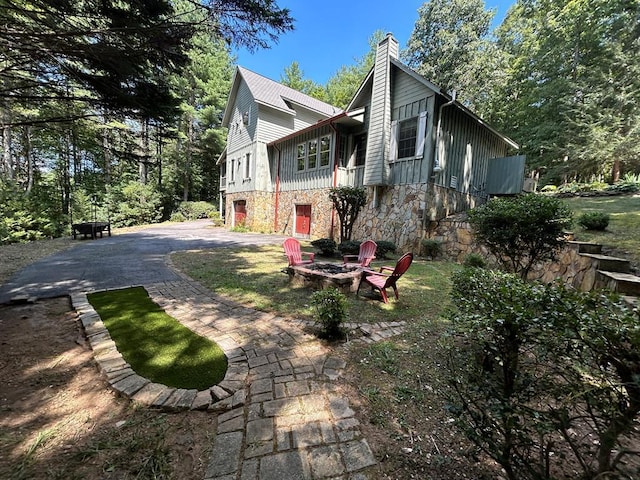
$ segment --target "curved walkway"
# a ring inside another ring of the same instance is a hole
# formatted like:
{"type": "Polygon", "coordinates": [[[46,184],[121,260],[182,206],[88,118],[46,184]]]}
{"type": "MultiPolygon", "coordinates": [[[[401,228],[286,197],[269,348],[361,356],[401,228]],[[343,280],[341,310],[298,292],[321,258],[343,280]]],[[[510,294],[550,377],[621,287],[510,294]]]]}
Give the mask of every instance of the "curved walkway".
{"type": "MultiPolygon", "coordinates": [[[[177,243],[188,245],[188,249],[247,244],[252,240],[261,243],[280,243],[280,237],[243,235],[241,240],[223,230],[214,229],[214,240],[195,235],[188,241],[173,238],[170,232],[159,230],[129,237],[130,242],[104,242],[100,240],[72,249],[40,262],[41,268],[34,269],[51,277],[61,267],[68,274],[82,258],[94,245],[124,252],[144,238],[156,245],[145,250],[153,259],[141,259],[140,265],[158,261],[157,275],[142,282],[129,282],[141,272],[121,258],[96,261],[85,271],[94,273],[83,278],[56,284],[56,288],[37,289],[37,281],[24,285],[30,295],[40,295],[67,288],[84,326],[99,366],[114,389],[140,403],[164,409],[206,409],[218,414],[214,443],[205,480],[273,480],[320,479],[365,480],[367,470],[377,463],[346,397],[339,395],[334,382],[341,374],[346,362],[337,353],[306,332],[309,323],[284,318],[249,309],[218,296],[194,281],[172,270],[166,263],[167,255],[177,243]],[[220,344],[229,360],[227,375],[220,384],[203,391],[176,389],[153,383],[135,374],[121,357],[99,317],[86,300],[86,292],[143,285],[153,300],[190,329],[220,344]],[[95,264],[114,262],[122,269],[117,278],[108,280],[95,277],[101,273],[95,264]]],[[[356,341],[373,342],[400,333],[403,323],[348,325],[351,330],[359,329],[361,334],[356,341]]],[[[0,288],[0,300],[9,291],[24,295],[19,282],[33,274],[23,271],[10,283],[11,288],[0,288]]],[[[177,229],[184,234],[188,229],[177,229]]]]}

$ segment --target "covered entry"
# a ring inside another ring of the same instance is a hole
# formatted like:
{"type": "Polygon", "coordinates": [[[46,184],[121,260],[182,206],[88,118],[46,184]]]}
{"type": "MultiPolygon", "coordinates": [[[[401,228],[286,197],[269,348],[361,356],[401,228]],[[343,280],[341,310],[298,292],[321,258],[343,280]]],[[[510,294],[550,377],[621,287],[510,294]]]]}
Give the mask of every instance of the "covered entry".
{"type": "Polygon", "coordinates": [[[311,205],[295,205],[295,236],[304,237],[310,237],[311,210],[311,205]]]}

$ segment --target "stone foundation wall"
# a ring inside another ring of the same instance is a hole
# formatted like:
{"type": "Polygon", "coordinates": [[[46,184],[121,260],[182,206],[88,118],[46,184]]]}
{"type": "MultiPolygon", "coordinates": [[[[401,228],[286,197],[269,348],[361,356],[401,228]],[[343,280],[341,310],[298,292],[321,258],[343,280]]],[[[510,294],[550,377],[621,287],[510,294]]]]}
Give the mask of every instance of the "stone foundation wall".
{"type": "MultiPolygon", "coordinates": [[[[293,236],[294,232],[295,218],[295,205],[312,205],[311,215],[310,236],[312,239],[323,238],[331,238],[332,203],[328,195],[328,189],[315,189],[311,190],[283,191],[279,194],[278,217],[278,222],[276,233],[293,236]]],[[[339,235],[339,229],[334,228],[334,233],[333,238],[336,239],[339,235]]],[[[335,225],[339,227],[339,221],[336,214],[335,219],[335,225]]]]}
{"type": "Polygon", "coordinates": [[[234,215],[233,202],[239,200],[246,200],[246,216],[245,225],[252,231],[267,233],[273,232],[273,213],[274,209],[273,204],[273,193],[252,191],[248,192],[231,193],[226,195],[226,209],[225,226],[230,228],[234,226],[234,215]]]}
{"type": "Polygon", "coordinates": [[[389,187],[377,187],[377,207],[374,203],[374,188],[368,188],[367,193],[367,204],[360,213],[353,229],[352,238],[356,240],[378,240],[391,241],[397,246],[399,251],[406,252],[411,251],[418,252],[424,229],[423,228],[424,213],[426,206],[426,196],[427,184],[420,185],[400,185],[389,187]]]}
{"type": "MultiPolygon", "coordinates": [[[[557,261],[551,262],[546,262],[535,265],[528,278],[550,283],[557,279],[582,291],[590,291],[595,287],[597,264],[588,257],[579,254],[577,244],[570,243],[559,253],[557,261]]],[[[476,241],[464,214],[460,214],[439,221],[430,232],[430,238],[442,242],[443,256],[448,259],[461,263],[469,253],[476,253],[482,256],[490,266],[497,266],[496,257],[489,253],[486,247],[476,241]]]]}

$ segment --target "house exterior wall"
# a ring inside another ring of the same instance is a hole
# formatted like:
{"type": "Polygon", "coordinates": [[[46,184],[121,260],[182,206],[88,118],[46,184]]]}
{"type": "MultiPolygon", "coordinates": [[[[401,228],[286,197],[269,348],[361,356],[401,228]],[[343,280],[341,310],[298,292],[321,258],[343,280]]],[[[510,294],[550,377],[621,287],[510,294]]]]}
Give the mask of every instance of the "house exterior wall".
{"type": "Polygon", "coordinates": [[[364,185],[381,185],[386,184],[388,175],[388,166],[386,161],[388,157],[391,114],[391,102],[392,80],[390,57],[398,58],[398,41],[388,35],[377,47],[376,58],[374,66],[371,105],[369,112],[369,128],[367,140],[367,161],[365,165],[364,180],[364,185]]]}
{"type": "Polygon", "coordinates": [[[366,239],[392,241],[401,252],[416,251],[423,236],[423,217],[426,206],[427,190],[427,184],[419,184],[415,185],[397,185],[385,187],[369,188],[367,192],[367,204],[360,213],[353,230],[353,239],[364,240],[366,239]]]}
{"type": "Polygon", "coordinates": [[[508,154],[509,146],[505,141],[489,131],[476,121],[457,108],[448,106],[443,109],[440,136],[436,146],[439,164],[443,171],[435,175],[435,183],[442,186],[453,188],[459,192],[482,194],[486,187],[490,159],[503,157],[508,154]]]}
{"type": "Polygon", "coordinates": [[[269,233],[273,231],[273,226],[274,198],[272,193],[255,191],[245,192],[227,193],[226,198],[226,207],[225,226],[231,228],[235,226],[234,206],[234,202],[241,200],[246,201],[246,215],[245,226],[253,231],[269,233]]]}
{"type": "MultiPolygon", "coordinates": [[[[310,238],[328,238],[332,237],[332,203],[328,196],[329,190],[323,187],[322,189],[292,190],[283,192],[279,195],[276,233],[292,236],[295,236],[295,205],[312,205],[311,217],[310,238]]],[[[334,222],[337,223],[337,216],[334,222]]]]}

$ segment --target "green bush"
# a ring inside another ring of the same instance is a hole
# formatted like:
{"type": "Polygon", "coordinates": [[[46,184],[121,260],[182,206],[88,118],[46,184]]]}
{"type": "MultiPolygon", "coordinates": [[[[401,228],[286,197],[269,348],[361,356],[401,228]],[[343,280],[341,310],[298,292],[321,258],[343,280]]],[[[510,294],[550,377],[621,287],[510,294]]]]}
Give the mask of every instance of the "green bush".
{"type": "Polygon", "coordinates": [[[616,192],[625,193],[631,193],[640,192],[640,174],[635,175],[631,173],[626,173],[624,177],[613,185],[610,185],[607,190],[616,192]]]}
{"type": "Polygon", "coordinates": [[[392,254],[396,252],[397,248],[396,244],[390,241],[379,240],[381,241],[376,241],[377,246],[376,253],[376,257],[380,259],[386,259],[388,254],[392,254]]]}
{"type": "Polygon", "coordinates": [[[340,338],[344,336],[342,324],[348,319],[347,308],[347,300],[344,294],[334,288],[317,291],[312,294],[311,303],[315,310],[314,315],[315,320],[320,326],[320,334],[323,338],[332,339],[340,338]]]}
{"type": "Polygon", "coordinates": [[[337,247],[336,243],[333,239],[327,238],[322,238],[311,241],[311,245],[320,250],[320,254],[328,257],[333,256],[337,247]]]}
{"type": "Polygon", "coordinates": [[[210,215],[217,211],[216,207],[210,203],[202,201],[185,201],[180,203],[174,213],[179,213],[183,215],[186,220],[193,220],[210,218],[210,215]]]}
{"type": "Polygon", "coordinates": [[[509,198],[497,198],[469,211],[469,220],[477,240],[485,244],[496,257],[504,269],[518,274],[523,278],[527,278],[529,271],[536,263],[547,260],[553,260],[565,242],[562,233],[572,225],[572,213],[568,206],[558,198],[535,194],[527,194],[509,198]]]}
{"type": "Polygon", "coordinates": [[[355,255],[359,254],[359,249],[361,242],[350,240],[341,242],[338,246],[338,249],[342,255],[355,255]]]}
{"type": "Polygon", "coordinates": [[[601,212],[587,212],[580,215],[577,221],[579,225],[588,230],[604,231],[608,227],[610,219],[609,214],[601,212]]]}
{"type": "Polygon", "coordinates": [[[209,217],[214,225],[215,226],[224,226],[224,220],[223,220],[219,211],[214,211],[209,213],[209,217]]]}
{"type": "Polygon", "coordinates": [[[424,256],[432,258],[436,258],[441,253],[442,249],[442,244],[440,241],[432,239],[423,239],[421,242],[422,248],[422,252],[424,256]]]}
{"type": "Polygon", "coordinates": [[[169,220],[172,222],[184,222],[188,219],[180,212],[173,212],[171,215],[169,220]]]}
{"type": "Polygon", "coordinates": [[[163,204],[162,197],[155,185],[147,184],[142,184],[137,181],[131,181],[125,185],[122,189],[113,193],[113,198],[114,210],[111,217],[113,225],[118,227],[157,223],[162,219],[163,213],[163,204]]]}
{"type": "Polygon", "coordinates": [[[466,255],[463,261],[463,266],[469,268],[486,268],[486,260],[479,254],[475,253],[471,253],[466,255]]]}
{"type": "Polygon", "coordinates": [[[464,434],[503,467],[507,479],[549,479],[548,472],[559,470],[568,462],[582,470],[574,478],[634,478],[633,468],[621,460],[617,453],[624,450],[624,440],[633,430],[640,411],[640,350],[639,314],[618,297],[600,292],[583,293],[560,284],[527,283],[513,274],[483,269],[465,269],[453,275],[452,304],[456,306],[449,314],[450,330],[442,339],[446,351],[447,387],[444,392],[449,403],[447,408],[464,434]],[[583,442],[584,437],[596,440],[583,442]],[[553,451],[564,455],[549,455],[553,451]]]}

